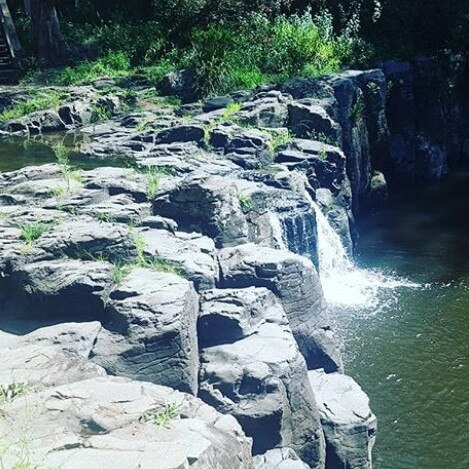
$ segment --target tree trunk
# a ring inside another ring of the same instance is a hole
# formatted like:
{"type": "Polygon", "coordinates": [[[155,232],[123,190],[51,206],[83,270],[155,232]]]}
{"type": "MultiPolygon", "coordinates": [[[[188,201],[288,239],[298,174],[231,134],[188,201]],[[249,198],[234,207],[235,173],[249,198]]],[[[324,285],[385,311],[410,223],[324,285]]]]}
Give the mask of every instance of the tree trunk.
{"type": "Polygon", "coordinates": [[[30,0],[32,25],[32,35],[33,45],[38,58],[44,65],[53,65],[59,63],[63,55],[63,42],[58,19],[57,12],[55,6],[57,0],[30,0]]]}

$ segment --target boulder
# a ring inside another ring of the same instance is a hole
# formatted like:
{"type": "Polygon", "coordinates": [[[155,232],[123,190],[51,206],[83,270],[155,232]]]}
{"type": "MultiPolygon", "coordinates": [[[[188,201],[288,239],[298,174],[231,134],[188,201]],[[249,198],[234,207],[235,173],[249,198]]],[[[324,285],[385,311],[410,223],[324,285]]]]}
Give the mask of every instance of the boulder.
{"type": "Polygon", "coordinates": [[[193,142],[200,143],[204,140],[205,134],[205,128],[201,125],[197,125],[189,123],[184,123],[186,124],[174,125],[171,127],[158,132],[155,138],[155,143],[160,144],[169,144],[179,142],[193,142]]]}
{"type": "Polygon", "coordinates": [[[88,101],[78,100],[66,103],[59,108],[58,113],[61,120],[67,128],[74,129],[85,125],[89,125],[92,121],[94,112],[92,104],[88,101]]]}
{"type": "Polygon", "coordinates": [[[387,113],[390,131],[390,145],[387,159],[382,163],[381,168],[398,182],[407,182],[413,180],[426,183],[438,180],[446,174],[448,166],[467,157],[468,125],[468,116],[461,99],[465,92],[464,66],[462,58],[449,54],[436,59],[420,57],[411,62],[393,61],[386,62],[383,67],[388,86],[387,113]]]}
{"type": "Polygon", "coordinates": [[[116,196],[125,195],[129,196],[134,202],[141,203],[147,201],[147,188],[146,190],[147,179],[146,175],[138,172],[133,169],[112,167],[100,167],[82,173],[83,182],[84,186],[88,189],[105,191],[110,196],[116,196]]]}
{"type": "MultiPolygon", "coordinates": [[[[151,208],[150,203],[136,203],[130,194],[120,194],[99,202],[92,202],[88,204],[74,208],[75,213],[86,215],[100,221],[102,223],[113,223],[115,222],[124,224],[128,226],[137,226],[143,223],[141,221],[150,217],[151,208]]],[[[166,223],[161,226],[168,226],[166,223]]]]}
{"type": "Polygon", "coordinates": [[[255,469],[309,469],[309,466],[303,462],[291,448],[277,448],[266,452],[265,454],[256,456],[254,458],[254,465],[255,469]]]}
{"type": "Polygon", "coordinates": [[[368,129],[366,123],[366,107],[363,92],[358,84],[347,75],[340,74],[336,76],[333,76],[330,80],[336,98],[337,120],[342,131],[341,147],[346,157],[348,177],[350,181],[353,197],[353,205],[354,213],[358,213],[360,209],[360,202],[366,194],[371,175],[371,160],[368,129]]]}
{"type": "Polygon", "coordinates": [[[250,100],[243,102],[242,110],[237,115],[237,119],[243,124],[256,127],[267,128],[276,128],[285,127],[288,120],[288,103],[292,97],[288,95],[276,90],[272,90],[258,93],[250,100]]]}
{"type": "Polygon", "coordinates": [[[167,261],[172,264],[177,268],[190,280],[194,283],[195,288],[199,291],[214,288],[219,279],[219,270],[217,257],[215,247],[213,240],[197,233],[189,233],[179,232],[171,233],[165,230],[160,230],[144,228],[136,230],[139,235],[145,244],[144,251],[151,258],[167,261]]]}
{"type": "Polygon", "coordinates": [[[272,292],[265,288],[250,287],[242,289],[217,289],[205,291],[201,296],[201,308],[198,321],[198,335],[199,345],[204,348],[222,344],[233,343],[257,332],[260,325],[266,322],[282,322],[285,314],[283,308],[272,292]]]}
{"type": "Polygon", "coordinates": [[[247,436],[253,437],[253,454],[261,454],[275,447],[291,446],[311,467],[320,468],[324,462],[324,444],[315,402],[307,377],[305,362],[294,339],[285,313],[279,302],[272,293],[265,289],[249,289],[249,291],[230,291],[228,295],[222,291],[209,292],[202,300],[202,315],[198,322],[203,344],[219,344],[201,348],[201,361],[199,395],[203,400],[221,412],[236,416],[247,436]],[[257,294],[260,302],[252,304],[252,299],[257,294]],[[260,300],[267,299],[262,310],[260,300]],[[221,325],[226,326],[226,331],[221,332],[221,325]],[[217,325],[218,335],[212,328],[217,325]],[[221,343],[225,337],[228,343],[221,343]]]}
{"type": "Polygon", "coordinates": [[[311,261],[302,256],[286,251],[260,247],[253,244],[248,244],[237,247],[222,249],[219,254],[221,270],[221,285],[225,288],[240,288],[252,286],[266,287],[278,296],[285,310],[294,335],[300,349],[306,360],[308,368],[325,368],[329,371],[336,371],[342,369],[341,355],[326,316],[326,307],[317,271],[311,261]]]}
{"type": "Polygon", "coordinates": [[[369,398],[361,388],[351,377],[337,373],[326,374],[322,369],[308,372],[310,382],[318,405],[327,445],[326,467],[333,469],[372,469],[372,451],[375,441],[377,429],[377,419],[370,409],[369,404],[369,398]]]}
{"type": "Polygon", "coordinates": [[[172,72],[166,75],[162,81],[160,82],[158,87],[163,96],[177,96],[185,103],[195,102],[200,97],[196,87],[197,81],[197,75],[195,70],[191,69],[188,69],[176,72],[172,72]]]}
{"type": "Polygon", "coordinates": [[[329,145],[322,142],[302,139],[295,139],[279,151],[277,156],[276,161],[286,166],[291,170],[298,170],[305,173],[311,186],[316,189],[321,188],[328,188],[335,196],[340,197],[340,201],[345,207],[350,206],[352,197],[350,185],[346,171],[346,158],[340,148],[329,145]]]}
{"type": "Polygon", "coordinates": [[[234,181],[222,177],[198,178],[194,177],[186,179],[165,193],[159,194],[154,202],[154,212],[159,215],[175,219],[181,228],[200,232],[208,236],[214,240],[217,247],[231,246],[247,242],[248,238],[248,226],[240,202],[240,196],[234,181]]]}
{"type": "Polygon", "coordinates": [[[33,344],[23,345],[12,348],[0,349],[0,389],[6,389],[18,386],[37,390],[101,376],[107,374],[103,368],[80,357],[73,353],[62,350],[58,347],[48,344],[33,344]]]}
{"type": "Polygon", "coordinates": [[[63,222],[43,234],[37,242],[36,247],[50,253],[55,257],[64,256],[76,259],[94,260],[103,259],[113,262],[128,262],[136,258],[136,249],[132,234],[128,227],[111,222],[103,223],[95,219],[82,218],[63,222]]]}
{"type": "Polygon", "coordinates": [[[185,279],[177,275],[136,268],[111,292],[106,311],[106,317],[92,352],[92,360],[106,369],[109,373],[134,379],[152,382],[195,394],[197,389],[198,353],[196,334],[196,324],[198,312],[198,297],[191,283],[185,279]]]}
{"type": "Polygon", "coordinates": [[[208,113],[206,112],[211,112],[217,110],[225,108],[234,102],[232,98],[229,96],[215,96],[203,102],[203,112],[208,113]]]}
{"type": "Polygon", "coordinates": [[[232,417],[221,415],[194,397],[154,384],[131,381],[121,378],[99,377],[50,389],[40,393],[19,395],[2,405],[2,418],[0,422],[0,432],[5,449],[2,453],[2,463],[7,467],[16,467],[22,459],[26,453],[29,464],[72,469],[111,467],[117,469],[146,469],[155,468],[155,461],[159,469],[253,469],[253,462],[250,453],[250,442],[232,417]]]}
{"type": "Polygon", "coordinates": [[[9,319],[2,318],[0,337],[0,389],[12,393],[29,390],[37,390],[101,376],[106,374],[104,369],[99,366],[88,361],[88,358],[101,326],[100,322],[84,323],[67,323],[48,326],[46,321],[9,319]]]}
{"type": "Polygon", "coordinates": [[[334,145],[340,144],[342,136],[340,125],[333,120],[325,108],[316,99],[305,99],[303,100],[294,102],[288,105],[289,117],[289,126],[297,137],[309,139],[310,138],[334,145]]]}
{"type": "Polygon", "coordinates": [[[252,242],[264,246],[282,249],[288,249],[303,254],[317,263],[316,221],[315,215],[309,203],[293,182],[288,190],[243,178],[233,175],[229,177],[212,176],[208,177],[193,176],[183,179],[159,194],[154,203],[154,211],[160,215],[173,218],[183,230],[201,232],[213,239],[217,247],[227,247],[252,242]]]}
{"type": "Polygon", "coordinates": [[[211,132],[210,143],[214,148],[223,150],[226,155],[226,157],[243,168],[248,169],[253,169],[268,165],[273,162],[273,155],[270,143],[272,139],[270,135],[257,129],[243,128],[233,124],[224,124],[217,127],[211,132]]]}
{"type": "Polygon", "coordinates": [[[96,320],[103,320],[105,306],[109,293],[113,285],[113,266],[107,262],[74,260],[65,258],[61,258],[29,263],[18,262],[11,266],[11,271],[4,272],[5,277],[2,281],[5,309],[18,317],[27,318],[37,318],[73,321],[96,320]]]}
{"type": "MultiPolygon", "coordinates": [[[[30,345],[45,346],[50,346],[67,353],[73,354],[88,360],[101,328],[101,322],[94,321],[88,323],[84,322],[76,323],[61,323],[48,326],[43,323],[40,328],[35,328],[30,332],[24,335],[18,337],[14,348],[19,348],[30,345]]],[[[27,326],[31,321],[16,322],[10,323],[9,327],[17,331],[24,331],[27,326]]]]}

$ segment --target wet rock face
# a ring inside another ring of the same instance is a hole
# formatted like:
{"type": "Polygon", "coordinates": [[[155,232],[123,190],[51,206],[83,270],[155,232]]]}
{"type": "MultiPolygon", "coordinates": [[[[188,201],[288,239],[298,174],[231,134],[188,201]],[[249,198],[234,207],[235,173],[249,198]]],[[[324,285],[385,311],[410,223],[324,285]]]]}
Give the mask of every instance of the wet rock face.
{"type": "Polygon", "coordinates": [[[346,156],[346,172],[351,185],[353,210],[355,214],[360,211],[361,203],[366,198],[371,176],[372,162],[378,162],[388,142],[388,132],[385,114],[386,106],[385,80],[382,72],[378,70],[361,72],[345,72],[323,80],[300,79],[290,81],[281,89],[291,94],[298,102],[291,107],[291,121],[298,129],[298,136],[311,138],[325,144],[338,146],[346,156]]]}
{"type": "Polygon", "coordinates": [[[217,247],[241,244],[248,241],[248,226],[239,201],[238,191],[234,183],[224,178],[217,177],[203,180],[195,179],[189,180],[178,186],[173,190],[157,198],[155,202],[155,212],[160,215],[175,218],[180,226],[199,231],[214,239],[217,247]]]}
{"type": "Polygon", "coordinates": [[[462,161],[467,157],[468,125],[468,115],[461,98],[465,92],[463,81],[463,67],[460,59],[456,57],[447,57],[439,61],[420,58],[411,63],[405,62],[389,62],[384,65],[388,88],[387,116],[391,133],[389,159],[383,167],[398,182],[402,180],[413,180],[425,183],[438,180],[447,173],[450,164],[462,161]]]}

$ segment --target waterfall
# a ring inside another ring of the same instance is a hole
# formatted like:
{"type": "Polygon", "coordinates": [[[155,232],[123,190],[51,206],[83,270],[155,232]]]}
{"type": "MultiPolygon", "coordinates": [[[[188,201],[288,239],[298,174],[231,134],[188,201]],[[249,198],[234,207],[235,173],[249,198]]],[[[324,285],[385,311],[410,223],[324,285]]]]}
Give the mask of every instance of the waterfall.
{"type": "Polygon", "coordinates": [[[312,200],[307,191],[305,195],[316,215],[318,244],[319,274],[325,298],[329,304],[372,307],[377,304],[380,290],[401,287],[415,288],[420,285],[370,269],[361,269],[350,259],[339,235],[334,230],[316,202],[312,200]]]}

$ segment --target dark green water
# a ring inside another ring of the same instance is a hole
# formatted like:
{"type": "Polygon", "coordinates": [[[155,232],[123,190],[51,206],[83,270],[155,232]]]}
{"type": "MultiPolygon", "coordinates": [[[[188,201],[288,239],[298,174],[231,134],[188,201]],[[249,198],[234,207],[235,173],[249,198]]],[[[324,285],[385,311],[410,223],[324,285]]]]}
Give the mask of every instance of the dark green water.
{"type": "Polygon", "coordinates": [[[31,166],[57,162],[53,148],[58,145],[66,147],[70,153],[69,155],[70,161],[73,165],[82,169],[93,169],[100,166],[129,166],[130,162],[122,158],[111,158],[101,159],[81,156],[79,152],[79,146],[83,141],[85,137],[81,134],[77,133],[59,133],[31,139],[27,139],[20,137],[0,137],[0,172],[5,172],[17,170],[27,166],[31,166]]]}
{"type": "Polygon", "coordinates": [[[469,215],[469,171],[456,173],[438,185],[422,191],[405,193],[394,199],[389,207],[369,216],[360,223],[359,263],[363,266],[389,272],[421,284],[420,288],[383,289],[374,307],[335,308],[336,327],[343,338],[347,372],[355,377],[370,396],[372,407],[379,420],[378,442],[375,448],[375,469],[469,469],[469,215]]]}

